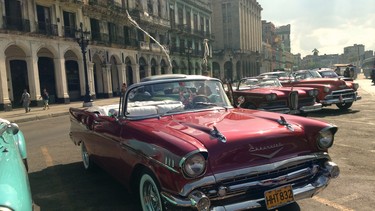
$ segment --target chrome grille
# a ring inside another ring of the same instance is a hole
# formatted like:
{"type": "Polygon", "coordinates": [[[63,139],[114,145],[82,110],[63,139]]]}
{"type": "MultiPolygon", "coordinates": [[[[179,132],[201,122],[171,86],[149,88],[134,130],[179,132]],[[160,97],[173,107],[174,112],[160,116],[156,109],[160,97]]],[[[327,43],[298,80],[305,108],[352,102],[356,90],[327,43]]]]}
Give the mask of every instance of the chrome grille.
{"type": "Polygon", "coordinates": [[[294,91],[292,91],[289,95],[289,105],[292,110],[294,110],[298,109],[298,92],[294,91]]]}
{"type": "Polygon", "coordinates": [[[353,89],[343,89],[345,90],[340,90],[332,91],[331,95],[332,95],[333,98],[339,98],[340,96],[344,98],[355,97],[355,93],[353,89]]]}
{"type": "Polygon", "coordinates": [[[228,180],[222,181],[218,184],[201,187],[200,190],[204,193],[215,203],[222,203],[229,200],[237,200],[242,197],[249,198],[263,196],[265,190],[269,189],[271,187],[275,187],[283,184],[290,183],[296,184],[310,180],[317,176],[316,173],[319,166],[323,164],[323,161],[311,161],[302,163],[292,166],[272,171],[266,172],[234,178],[228,180]],[[226,189],[226,195],[220,195],[218,190],[222,189],[226,189]],[[315,173],[314,168],[316,171],[315,173]]]}

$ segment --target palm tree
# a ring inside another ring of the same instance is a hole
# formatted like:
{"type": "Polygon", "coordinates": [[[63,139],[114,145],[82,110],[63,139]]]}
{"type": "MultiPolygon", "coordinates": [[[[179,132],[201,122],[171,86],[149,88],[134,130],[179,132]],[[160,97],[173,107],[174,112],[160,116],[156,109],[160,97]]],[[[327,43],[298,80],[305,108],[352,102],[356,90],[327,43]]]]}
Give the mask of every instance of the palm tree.
{"type": "Polygon", "coordinates": [[[314,56],[318,56],[319,52],[315,47],[312,51],[314,56]]]}

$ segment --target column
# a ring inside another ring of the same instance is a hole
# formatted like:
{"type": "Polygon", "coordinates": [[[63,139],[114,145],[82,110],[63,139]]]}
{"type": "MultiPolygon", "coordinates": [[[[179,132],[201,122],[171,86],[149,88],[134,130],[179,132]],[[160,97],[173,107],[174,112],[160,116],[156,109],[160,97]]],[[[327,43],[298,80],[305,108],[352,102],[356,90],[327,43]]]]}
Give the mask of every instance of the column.
{"type": "Polygon", "coordinates": [[[103,93],[105,98],[113,97],[112,84],[111,76],[110,72],[111,68],[111,64],[104,64],[102,65],[103,79],[103,93]]]}
{"type": "Polygon", "coordinates": [[[132,67],[133,75],[133,83],[137,83],[140,82],[140,78],[139,65],[137,64],[132,64],[131,67],[132,67]]]}
{"type": "MultiPolygon", "coordinates": [[[[96,94],[94,82],[94,73],[93,75],[94,69],[94,63],[88,61],[87,68],[88,74],[87,72],[89,86],[90,90],[90,96],[93,96],[91,97],[96,98],[96,94]]],[[[83,97],[85,94],[85,86],[86,88],[85,82],[85,78],[84,80],[85,75],[83,71],[84,71],[83,66],[82,64],[83,84],[83,92],[81,92],[83,97]]],[[[81,65],[80,68],[81,70],[81,65]]],[[[82,85],[81,86],[82,88],[82,85]]]]}
{"type": "Polygon", "coordinates": [[[38,63],[37,65],[38,58],[36,55],[32,55],[34,56],[26,57],[27,66],[27,70],[29,86],[29,91],[31,98],[31,105],[36,106],[36,105],[40,106],[42,105],[42,101],[38,102],[39,97],[41,96],[40,89],[40,84],[38,70],[38,63]]]}
{"type": "Polygon", "coordinates": [[[5,61],[5,56],[3,52],[5,51],[1,50],[0,53],[0,58],[4,58],[0,60],[0,70],[4,70],[2,71],[0,71],[0,110],[8,111],[12,110],[11,102],[9,98],[9,94],[8,89],[9,86],[8,81],[7,71],[5,61]]]}
{"type": "Polygon", "coordinates": [[[127,80],[126,79],[126,65],[124,63],[120,63],[122,64],[117,65],[117,67],[119,75],[119,80],[121,86],[124,82],[125,84],[127,80]]]}
{"type": "Polygon", "coordinates": [[[68,92],[66,76],[65,71],[65,59],[54,59],[55,69],[56,78],[57,92],[57,101],[60,103],[70,103],[69,95],[68,92]]]}

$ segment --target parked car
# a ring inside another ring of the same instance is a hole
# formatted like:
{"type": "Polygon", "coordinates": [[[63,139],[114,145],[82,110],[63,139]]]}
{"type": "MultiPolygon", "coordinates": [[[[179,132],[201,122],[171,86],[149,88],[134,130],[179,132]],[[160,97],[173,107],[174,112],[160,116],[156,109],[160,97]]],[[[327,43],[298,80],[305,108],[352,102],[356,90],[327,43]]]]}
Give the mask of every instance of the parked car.
{"type": "Polygon", "coordinates": [[[311,197],[326,188],[332,178],[339,176],[339,168],[331,159],[327,151],[334,143],[334,136],[338,129],[335,125],[299,116],[232,107],[219,79],[202,76],[184,75],[160,75],[148,78],[139,83],[131,85],[121,99],[120,104],[82,108],[70,108],[71,127],[70,136],[74,144],[80,146],[84,168],[88,170],[97,165],[109,172],[112,176],[120,181],[139,198],[142,210],[171,210],[191,208],[201,211],[212,210],[239,210],[264,207],[271,209],[285,205],[301,199],[311,197]]]}
{"type": "Polygon", "coordinates": [[[360,68],[357,68],[355,65],[351,64],[334,64],[333,67],[334,68],[336,73],[341,76],[350,77],[348,78],[356,79],[358,75],[360,72],[360,68]]]}
{"type": "Polygon", "coordinates": [[[233,91],[233,100],[239,107],[253,109],[263,110],[282,113],[305,115],[309,112],[321,110],[322,108],[322,103],[317,103],[315,98],[318,94],[318,89],[307,87],[283,87],[279,80],[276,78],[268,77],[260,78],[248,77],[240,80],[239,84],[233,91]]]}
{"type": "Polygon", "coordinates": [[[320,74],[315,70],[301,70],[291,73],[290,79],[282,81],[281,82],[283,86],[294,87],[309,87],[316,88],[320,91],[317,97],[317,102],[321,103],[323,106],[329,106],[335,104],[338,108],[342,110],[346,110],[350,108],[354,102],[361,99],[361,96],[358,95],[357,91],[359,87],[358,83],[351,81],[345,81],[340,78],[322,78],[320,74]]]}
{"type": "Polygon", "coordinates": [[[349,83],[352,83],[354,81],[353,78],[349,77],[341,76],[336,73],[333,69],[329,68],[320,68],[318,69],[314,69],[311,71],[317,71],[322,78],[339,78],[345,81],[352,81],[349,83]]]}
{"type": "Polygon", "coordinates": [[[0,194],[0,210],[5,211],[17,210],[27,211],[32,210],[32,199],[27,170],[28,168],[26,146],[25,140],[23,134],[16,124],[0,118],[0,194]]]}

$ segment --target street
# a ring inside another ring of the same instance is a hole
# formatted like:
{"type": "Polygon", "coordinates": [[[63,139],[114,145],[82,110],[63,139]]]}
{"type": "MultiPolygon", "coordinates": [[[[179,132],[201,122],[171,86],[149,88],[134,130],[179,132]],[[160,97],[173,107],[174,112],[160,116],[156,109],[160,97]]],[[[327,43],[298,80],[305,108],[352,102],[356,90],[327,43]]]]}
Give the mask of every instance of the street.
{"type": "MultiPolygon", "coordinates": [[[[68,115],[28,122],[18,123],[24,133],[28,146],[29,178],[36,210],[138,210],[136,198],[131,196],[123,186],[103,171],[99,169],[93,172],[85,172],[81,162],[80,149],[72,143],[68,136],[70,123],[68,115]]],[[[345,112],[341,111],[335,106],[326,107],[321,111],[311,114],[307,117],[333,123],[339,127],[333,147],[329,151],[332,160],[338,164],[341,170],[340,178],[334,179],[325,190],[313,198],[300,201],[293,207],[297,210],[339,210],[343,211],[356,210],[373,210],[375,203],[374,175],[375,169],[374,161],[375,143],[373,138],[375,122],[375,111],[372,107],[375,100],[373,93],[360,89],[361,100],[354,103],[351,109],[345,112]]]]}

